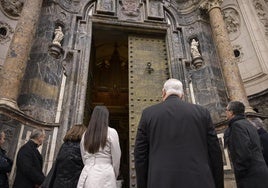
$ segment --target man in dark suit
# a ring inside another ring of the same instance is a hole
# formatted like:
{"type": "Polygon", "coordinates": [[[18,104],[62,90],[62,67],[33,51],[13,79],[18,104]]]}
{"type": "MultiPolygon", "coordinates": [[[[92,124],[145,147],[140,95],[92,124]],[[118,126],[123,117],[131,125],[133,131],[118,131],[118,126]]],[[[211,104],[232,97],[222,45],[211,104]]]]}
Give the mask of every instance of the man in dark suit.
{"type": "Polygon", "coordinates": [[[34,129],[30,137],[30,139],[26,144],[21,147],[19,151],[17,156],[16,167],[17,167],[15,180],[14,183],[13,188],[37,188],[41,185],[45,178],[45,177],[42,171],[43,161],[42,157],[40,153],[37,148],[42,144],[45,138],[45,134],[44,130],[40,129],[34,129]]]}
{"type": "Polygon", "coordinates": [[[223,166],[222,155],[218,139],[213,125],[211,119],[210,113],[204,108],[198,105],[188,103],[181,100],[183,96],[183,87],[181,81],[174,79],[170,79],[165,82],[162,92],[163,102],[147,108],[143,111],[137,132],[135,147],[134,151],[137,182],[137,188],[174,188],[178,187],[183,188],[223,188],[223,166]]]}
{"type": "Polygon", "coordinates": [[[257,130],[246,118],[244,114],[245,112],[245,108],[244,104],[238,101],[231,101],[227,106],[226,111],[226,115],[229,122],[229,126],[224,135],[225,142],[228,147],[233,164],[236,181],[238,188],[268,188],[268,170],[265,161],[263,157],[261,145],[259,136],[257,130]]]}

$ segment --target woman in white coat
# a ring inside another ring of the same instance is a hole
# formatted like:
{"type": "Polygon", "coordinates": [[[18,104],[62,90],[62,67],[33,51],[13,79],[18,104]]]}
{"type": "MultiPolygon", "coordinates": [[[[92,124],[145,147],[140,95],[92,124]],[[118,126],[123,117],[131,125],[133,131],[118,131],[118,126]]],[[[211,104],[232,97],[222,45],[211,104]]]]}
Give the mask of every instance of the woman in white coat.
{"type": "Polygon", "coordinates": [[[77,188],[116,188],[116,181],[119,171],[121,152],[119,144],[119,139],[118,134],[116,130],[108,126],[109,122],[109,113],[108,109],[104,106],[96,106],[93,111],[87,130],[82,137],[80,145],[82,158],[84,165],[85,165],[81,173],[78,183],[77,188]]]}

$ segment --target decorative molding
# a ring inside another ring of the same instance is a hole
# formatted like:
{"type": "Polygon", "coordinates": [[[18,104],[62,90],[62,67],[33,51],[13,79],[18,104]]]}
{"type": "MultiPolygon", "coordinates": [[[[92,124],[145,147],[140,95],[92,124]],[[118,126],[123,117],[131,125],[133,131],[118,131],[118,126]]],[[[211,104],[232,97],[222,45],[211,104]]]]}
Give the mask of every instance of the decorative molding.
{"type": "Polygon", "coordinates": [[[0,0],[0,7],[5,15],[12,19],[16,19],[15,20],[19,18],[23,7],[24,1],[25,0],[19,0],[15,1],[9,0],[0,0]]]}
{"type": "Polygon", "coordinates": [[[0,44],[3,44],[11,40],[11,34],[15,33],[14,32],[13,28],[8,24],[0,21],[0,44]]]}

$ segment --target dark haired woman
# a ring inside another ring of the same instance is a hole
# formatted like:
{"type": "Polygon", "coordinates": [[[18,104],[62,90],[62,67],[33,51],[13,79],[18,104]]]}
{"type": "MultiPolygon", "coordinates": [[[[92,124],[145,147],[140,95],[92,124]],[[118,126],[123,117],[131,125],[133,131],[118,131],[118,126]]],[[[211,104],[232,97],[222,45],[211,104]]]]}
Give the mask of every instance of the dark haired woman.
{"type": "Polygon", "coordinates": [[[61,147],[56,159],[55,163],[41,187],[44,188],[76,188],[80,175],[81,172],[84,166],[81,156],[80,145],[81,138],[86,129],[87,128],[83,125],[81,124],[77,124],[73,126],[67,132],[63,140],[64,142],[61,147]]]}
{"type": "Polygon", "coordinates": [[[83,161],[85,165],[80,176],[77,188],[116,188],[116,181],[119,171],[121,152],[119,142],[118,134],[116,130],[108,126],[109,122],[109,114],[108,109],[104,106],[96,106],[93,111],[87,130],[83,136],[81,142],[81,152],[83,161]]]}

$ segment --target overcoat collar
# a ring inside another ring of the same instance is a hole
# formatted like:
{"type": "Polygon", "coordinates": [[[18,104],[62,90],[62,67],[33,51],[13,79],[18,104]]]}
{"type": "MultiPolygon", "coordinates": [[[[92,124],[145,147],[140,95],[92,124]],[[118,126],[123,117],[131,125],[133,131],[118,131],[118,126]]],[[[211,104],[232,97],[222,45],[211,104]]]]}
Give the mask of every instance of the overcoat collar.
{"type": "Polygon", "coordinates": [[[229,123],[229,127],[232,126],[233,123],[237,121],[242,119],[246,119],[245,115],[239,114],[240,115],[236,115],[231,119],[230,119],[229,123]]]}

